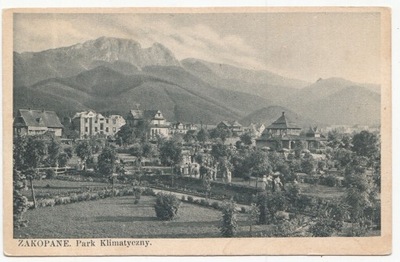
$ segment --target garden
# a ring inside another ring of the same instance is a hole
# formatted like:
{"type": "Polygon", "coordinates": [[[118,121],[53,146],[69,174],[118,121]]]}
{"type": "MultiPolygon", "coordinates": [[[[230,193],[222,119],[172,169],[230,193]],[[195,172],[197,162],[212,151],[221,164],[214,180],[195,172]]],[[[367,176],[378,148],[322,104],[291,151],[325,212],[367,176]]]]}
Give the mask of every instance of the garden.
{"type": "MultiPolygon", "coordinates": [[[[178,140],[160,140],[158,145],[145,144],[147,149],[133,150],[134,154],[146,154],[159,157],[161,166],[169,167],[172,173],[156,172],[149,174],[140,171],[128,174],[118,157],[117,148],[107,143],[97,144],[90,140],[79,141],[73,148],[61,146],[56,139],[46,140],[33,137],[17,137],[14,142],[14,232],[16,237],[114,237],[298,237],[363,236],[380,234],[379,164],[375,146],[368,152],[351,147],[345,148],[338,147],[327,153],[325,162],[316,162],[311,154],[301,150],[285,156],[278,152],[267,152],[242,146],[234,149],[215,142],[209,152],[204,151],[194,157],[200,165],[218,165],[219,171],[232,169],[233,180],[229,182],[211,179],[208,172],[200,174],[200,178],[185,176],[178,172],[177,163],[182,162],[182,146],[178,140]],[[271,188],[251,185],[250,177],[258,178],[267,172],[281,176],[283,182],[271,188]],[[71,159],[81,165],[80,169],[56,175],[52,167],[66,165],[71,159]],[[340,169],[341,177],[325,173],[325,165],[333,164],[340,169]],[[306,172],[300,180],[299,171],[306,172]]],[[[356,134],[352,140],[358,142],[356,134]]]]}

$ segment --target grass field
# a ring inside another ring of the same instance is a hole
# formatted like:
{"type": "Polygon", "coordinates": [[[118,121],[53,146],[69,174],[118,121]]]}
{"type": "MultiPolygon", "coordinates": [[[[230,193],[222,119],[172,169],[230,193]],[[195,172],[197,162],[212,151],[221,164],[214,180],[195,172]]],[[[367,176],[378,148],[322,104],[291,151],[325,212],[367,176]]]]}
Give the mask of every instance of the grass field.
{"type": "MultiPolygon", "coordinates": [[[[323,198],[331,199],[335,198],[339,198],[344,195],[345,189],[346,188],[340,187],[330,187],[316,184],[316,185],[305,183],[297,183],[300,188],[302,194],[312,196],[323,198]]],[[[248,181],[244,181],[240,178],[234,178],[232,183],[243,185],[256,187],[256,183],[255,180],[250,181],[250,184],[248,181]]],[[[261,188],[263,187],[263,183],[258,181],[257,185],[260,189],[261,188]]]]}
{"type": "MultiPolygon", "coordinates": [[[[161,221],[156,218],[154,209],[155,197],[143,196],[137,205],[133,205],[134,199],[133,195],[124,197],[110,198],[97,201],[80,202],[74,204],[43,208],[27,211],[25,217],[29,222],[27,227],[15,230],[13,235],[17,238],[100,238],[104,237],[125,238],[188,238],[211,237],[220,237],[219,227],[220,224],[221,212],[216,210],[197,206],[192,204],[182,203],[179,213],[179,218],[173,221],[161,221]]],[[[238,214],[239,226],[242,235],[247,233],[249,229],[246,214],[238,214]]],[[[257,226],[253,231],[267,230],[270,226],[257,226]]]]}
{"type": "MultiPolygon", "coordinates": [[[[49,196],[60,195],[80,191],[82,190],[87,191],[88,189],[99,188],[103,188],[108,186],[109,184],[105,183],[95,182],[82,182],[84,181],[78,182],[68,181],[53,179],[45,179],[41,180],[34,180],[33,182],[34,186],[35,194],[37,198],[45,198],[49,196]]],[[[22,193],[31,201],[31,190],[24,190],[22,193]]]]}

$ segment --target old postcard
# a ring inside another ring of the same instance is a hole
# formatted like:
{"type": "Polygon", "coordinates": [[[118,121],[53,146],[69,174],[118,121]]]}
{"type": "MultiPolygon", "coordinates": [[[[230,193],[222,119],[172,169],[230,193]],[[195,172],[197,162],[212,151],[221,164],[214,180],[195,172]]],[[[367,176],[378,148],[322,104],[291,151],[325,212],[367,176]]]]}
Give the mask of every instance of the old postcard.
{"type": "Polygon", "coordinates": [[[7,256],[148,255],[358,255],[383,255],[391,253],[391,43],[390,9],[374,7],[342,8],[338,7],[288,8],[174,8],[74,9],[14,9],[4,11],[3,30],[4,204],[4,249],[7,256]]]}

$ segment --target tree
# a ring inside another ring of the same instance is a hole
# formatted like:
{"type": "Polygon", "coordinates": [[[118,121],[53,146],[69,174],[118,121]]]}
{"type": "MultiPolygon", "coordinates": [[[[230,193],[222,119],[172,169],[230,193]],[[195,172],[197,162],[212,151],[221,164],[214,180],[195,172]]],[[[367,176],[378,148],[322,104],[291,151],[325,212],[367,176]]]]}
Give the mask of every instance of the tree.
{"type": "Polygon", "coordinates": [[[25,136],[20,136],[19,134],[14,138],[13,143],[13,158],[14,168],[17,170],[24,170],[26,167],[25,155],[27,144],[27,140],[25,136]]]}
{"type": "Polygon", "coordinates": [[[47,160],[47,164],[51,167],[55,167],[59,164],[58,163],[59,156],[61,152],[61,147],[59,141],[58,141],[54,138],[52,138],[47,148],[48,154],[47,160]]]}
{"type": "Polygon", "coordinates": [[[86,170],[86,165],[88,160],[92,155],[92,149],[90,145],[87,141],[82,141],[76,146],[75,151],[77,155],[81,160],[83,165],[84,165],[84,170],[86,170]]]}
{"type": "Polygon", "coordinates": [[[208,131],[202,128],[197,134],[197,139],[199,142],[204,144],[204,143],[208,141],[209,135],[208,131]]]}
{"type": "Polygon", "coordinates": [[[374,134],[370,132],[366,131],[362,131],[359,133],[354,135],[352,141],[353,146],[352,147],[352,151],[356,153],[356,154],[360,156],[364,156],[370,158],[374,158],[379,151],[379,141],[378,137],[374,134]]]}
{"type": "Polygon", "coordinates": [[[365,221],[367,220],[366,209],[374,207],[376,198],[377,190],[373,181],[373,177],[367,171],[366,173],[368,161],[366,157],[355,157],[351,163],[346,167],[345,174],[345,186],[346,184],[345,203],[348,205],[349,209],[350,216],[352,223],[357,223],[361,227],[365,227],[365,221]]]}
{"type": "Polygon", "coordinates": [[[232,133],[229,129],[219,128],[213,128],[215,129],[211,129],[209,133],[210,137],[210,138],[215,139],[221,139],[223,143],[227,139],[225,138],[232,137],[232,133]]]}
{"type": "Polygon", "coordinates": [[[212,145],[212,149],[210,153],[214,158],[214,159],[218,159],[222,157],[229,157],[231,153],[229,147],[221,143],[217,143],[212,145]]]}
{"type": "Polygon", "coordinates": [[[196,130],[188,130],[185,134],[183,138],[186,143],[191,143],[195,141],[197,137],[196,138],[195,131],[196,130]]]}
{"type": "Polygon", "coordinates": [[[162,164],[166,166],[174,166],[179,164],[182,160],[182,148],[181,144],[177,143],[178,142],[172,140],[168,140],[163,143],[160,148],[160,159],[162,164]]]}
{"type": "Polygon", "coordinates": [[[307,174],[312,174],[314,172],[315,168],[315,162],[311,154],[306,154],[302,160],[301,165],[302,172],[306,173],[307,174]]]}
{"type": "Polygon", "coordinates": [[[143,150],[142,145],[138,143],[134,143],[129,149],[129,153],[133,156],[140,157],[143,155],[143,150]]]}
{"type": "Polygon", "coordinates": [[[98,157],[98,169],[101,174],[105,177],[110,179],[112,184],[112,191],[114,195],[114,181],[115,177],[112,175],[116,172],[117,166],[117,154],[113,148],[109,146],[106,146],[98,157]]]}
{"type": "Polygon", "coordinates": [[[350,150],[342,148],[340,148],[336,150],[335,151],[333,158],[340,168],[344,169],[352,160],[354,156],[354,153],[350,150]]]}
{"type": "Polygon", "coordinates": [[[66,153],[62,153],[60,154],[59,155],[57,161],[58,162],[58,166],[61,167],[65,167],[67,164],[70,158],[68,154],[66,153]]]}
{"type": "Polygon", "coordinates": [[[252,137],[249,133],[245,133],[240,136],[240,140],[244,145],[248,146],[252,145],[252,137]]]}
{"type": "Polygon", "coordinates": [[[39,174],[37,168],[43,165],[45,158],[47,154],[47,147],[44,141],[35,137],[29,137],[27,141],[26,149],[24,155],[24,159],[26,169],[23,171],[25,176],[29,180],[32,197],[34,205],[35,209],[37,205],[35,196],[33,180],[37,178],[39,174]]]}
{"type": "Polygon", "coordinates": [[[228,202],[224,203],[224,205],[222,209],[222,223],[220,227],[220,230],[223,237],[231,237],[235,236],[238,228],[237,219],[237,215],[236,206],[235,202],[231,201],[232,202],[228,202]]]}
{"type": "Polygon", "coordinates": [[[144,142],[146,143],[143,143],[142,148],[142,156],[148,158],[153,156],[157,154],[155,146],[148,142],[144,142]]]}
{"type": "Polygon", "coordinates": [[[24,196],[22,195],[21,191],[26,187],[25,182],[25,176],[19,171],[15,169],[13,171],[13,224],[14,228],[26,227],[27,221],[23,219],[23,214],[27,211],[28,207],[28,199],[24,196]]]}
{"type": "Polygon", "coordinates": [[[120,128],[116,135],[116,139],[119,145],[122,146],[126,146],[130,144],[134,143],[136,136],[133,127],[127,124],[126,124],[120,128]]]}
{"type": "Polygon", "coordinates": [[[263,151],[259,150],[257,150],[251,152],[246,161],[249,168],[249,173],[252,175],[257,177],[256,182],[256,187],[258,187],[258,178],[263,176],[266,175],[272,171],[271,165],[269,159],[268,154],[263,151]]]}

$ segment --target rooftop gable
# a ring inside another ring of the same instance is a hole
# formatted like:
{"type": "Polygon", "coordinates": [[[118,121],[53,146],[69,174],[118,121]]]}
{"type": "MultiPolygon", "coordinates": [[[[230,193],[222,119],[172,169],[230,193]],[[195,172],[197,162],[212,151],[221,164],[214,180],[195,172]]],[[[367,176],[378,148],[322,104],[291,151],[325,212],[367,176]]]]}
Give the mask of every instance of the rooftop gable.
{"type": "Polygon", "coordinates": [[[282,112],[282,114],[279,118],[266,128],[267,129],[302,129],[296,125],[296,124],[292,122],[285,116],[285,112],[282,112]]]}
{"type": "Polygon", "coordinates": [[[60,121],[57,115],[54,111],[36,110],[23,109],[19,109],[16,123],[19,125],[23,124],[26,126],[42,127],[63,128],[63,126],[60,121]]]}

